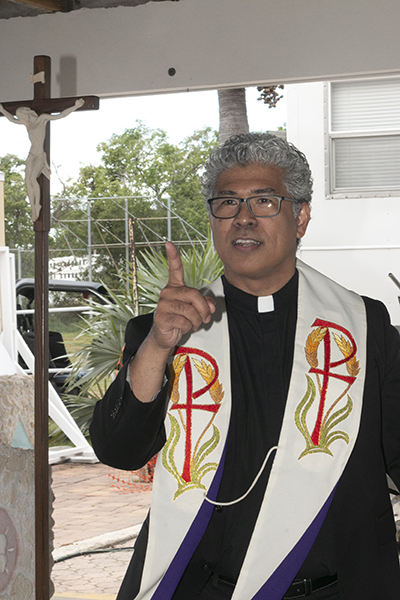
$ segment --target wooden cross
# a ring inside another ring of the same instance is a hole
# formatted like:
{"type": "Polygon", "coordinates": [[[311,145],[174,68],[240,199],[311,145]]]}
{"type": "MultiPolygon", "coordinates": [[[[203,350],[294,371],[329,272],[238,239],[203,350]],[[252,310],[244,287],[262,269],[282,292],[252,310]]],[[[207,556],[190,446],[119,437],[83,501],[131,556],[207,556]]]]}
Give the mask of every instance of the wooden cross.
{"type": "MultiPolygon", "coordinates": [[[[42,174],[38,180],[41,192],[41,207],[39,218],[34,222],[35,238],[35,544],[36,600],[46,600],[50,597],[49,486],[48,446],[48,377],[49,355],[48,312],[48,235],[50,228],[50,180],[42,174]]],[[[29,101],[7,102],[2,105],[12,116],[19,107],[27,107],[34,110],[38,115],[45,114],[58,113],[74,105],[78,98],[51,98],[51,59],[47,56],[34,56],[34,99],[29,101]]],[[[83,106],[77,110],[91,110],[99,108],[99,98],[94,96],[85,96],[83,106]]],[[[50,163],[50,122],[46,126],[46,133],[44,147],[49,165],[50,163]]]]}

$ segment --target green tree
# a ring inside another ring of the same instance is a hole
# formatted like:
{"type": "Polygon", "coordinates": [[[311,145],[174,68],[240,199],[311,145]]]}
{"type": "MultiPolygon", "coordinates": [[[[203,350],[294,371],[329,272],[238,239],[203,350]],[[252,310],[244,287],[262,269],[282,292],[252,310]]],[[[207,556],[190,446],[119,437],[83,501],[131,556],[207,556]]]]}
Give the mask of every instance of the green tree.
{"type": "Polygon", "coordinates": [[[11,250],[15,250],[19,247],[23,249],[22,260],[22,271],[24,277],[33,276],[34,268],[34,257],[33,253],[34,239],[34,232],[31,217],[31,210],[24,181],[24,161],[13,154],[8,154],[0,158],[0,170],[5,174],[4,185],[4,195],[5,229],[6,243],[11,250]]]}
{"type": "MultiPolygon", "coordinates": [[[[216,144],[216,134],[209,128],[196,132],[176,145],[172,144],[162,129],[153,130],[139,120],[134,128],[125,130],[124,134],[115,134],[107,141],[97,147],[101,155],[101,164],[97,166],[88,165],[82,168],[78,180],[66,186],[62,198],[53,200],[53,220],[52,247],[64,248],[87,244],[87,227],[86,214],[87,198],[97,198],[91,204],[92,230],[92,244],[94,249],[107,243],[108,249],[99,251],[96,260],[96,276],[115,288],[116,278],[120,280],[125,270],[125,249],[117,242],[125,240],[125,201],[121,197],[132,196],[128,200],[128,212],[135,217],[135,240],[139,249],[149,242],[160,248],[167,236],[167,205],[169,196],[172,211],[187,221],[186,227],[192,240],[198,239],[200,232],[205,238],[207,234],[208,218],[200,190],[199,175],[207,155],[216,144]],[[75,240],[71,242],[71,234],[66,235],[66,229],[59,225],[68,221],[68,229],[73,229],[75,240]],[[72,219],[81,219],[79,223],[70,224],[72,219]],[[111,273],[114,278],[114,284],[110,277],[111,273]]],[[[172,218],[171,223],[172,240],[183,239],[186,235],[178,219],[172,218]]]]}

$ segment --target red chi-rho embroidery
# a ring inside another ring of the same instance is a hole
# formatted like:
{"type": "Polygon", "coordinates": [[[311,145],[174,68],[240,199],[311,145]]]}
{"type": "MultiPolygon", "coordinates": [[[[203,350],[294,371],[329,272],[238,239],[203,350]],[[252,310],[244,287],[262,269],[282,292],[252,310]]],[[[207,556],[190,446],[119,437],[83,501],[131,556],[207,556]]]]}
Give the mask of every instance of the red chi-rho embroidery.
{"type": "Polygon", "coordinates": [[[307,455],[318,452],[323,452],[333,456],[332,452],[329,448],[334,441],[339,440],[349,443],[349,435],[344,431],[335,428],[348,417],[353,409],[353,402],[348,392],[355,381],[360,370],[359,363],[356,357],[357,347],[353,337],[349,331],[339,325],[320,319],[316,319],[312,326],[316,328],[308,336],[305,348],[305,355],[310,367],[307,376],[307,390],[295,413],[295,424],[306,440],[306,449],[300,454],[299,459],[307,455]],[[308,426],[309,412],[315,402],[318,391],[319,402],[314,425],[310,433],[308,426]],[[337,388],[332,395],[330,388],[331,380],[343,382],[342,388],[336,398],[337,388]],[[332,342],[344,357],[339,360],[332,360],[333,349],[332,342]],[[323,354],[323,360],[320,368],[319,359],[319,354],[323,354]]]}
{"type": "Polygon", "coordinates": [[[186,347],[177,347],[170,369],[171,375],[170,398],[172,405],[168,414],[170,419],[171,429],[162,453],[162,463],[166,470],[171,473],[177,482],[178,488],[174,495],[174,500],[188,490],[197,488],[206,489],[202,481],[205,475],[217,468],[217,462],[205,462],[207,458],[217,446],[220,440],[220,432],[213,422],[220,408],[224,393],[222,386],[218,380],[219,372],[217,363],[211,355],[199,349],[186,347]],[[209,413],[209,418],[202,430],[197,440],[193,440],[193,420],[199,411],[209,413]],[[181,471],[176,464],[176,448],[179,442],[182,430],[185,436],[184,447],[184,459],[181,471]],[[186,399],[182,403],[179,392],[179,383],[182,373],[185,378],[186,386],[186,399]],[[207,385],[195,390],[194,381],[193,366],[207,385]],[[212,426],[211,436],[206,439],[206,435],[212,426]],[[172,411],[177,411],[177,416],[172,415],[172,411]],[[195,402],[202,397],[202,403],[195,402]]]}

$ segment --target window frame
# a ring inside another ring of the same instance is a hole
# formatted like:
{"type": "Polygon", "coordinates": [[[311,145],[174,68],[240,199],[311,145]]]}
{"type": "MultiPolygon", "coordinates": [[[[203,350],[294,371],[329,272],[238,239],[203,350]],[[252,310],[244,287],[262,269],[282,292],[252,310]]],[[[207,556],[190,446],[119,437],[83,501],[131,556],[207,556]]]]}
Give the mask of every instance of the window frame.
{"type": "Polygon", "coordinates": [[[325,194],[327,199],[331,199],[389,197],[400,197],[400,187],[392,186],[369,186],[353,188],[339,188],[335,187],[335,180],[336,170],[334,144],[335,140],[340,139],[355,139],[381,137],[400,136],[400,129],[382,129],[354,130],[332,131],[332,86],[336,83],[348,83],[372,80],[370,79],[385,81],[396,79],[400,81],[400,76],[386,76],[370,78],[339,79],[334,81],[324,82],[324,137],[325,167],[325,194]]]}

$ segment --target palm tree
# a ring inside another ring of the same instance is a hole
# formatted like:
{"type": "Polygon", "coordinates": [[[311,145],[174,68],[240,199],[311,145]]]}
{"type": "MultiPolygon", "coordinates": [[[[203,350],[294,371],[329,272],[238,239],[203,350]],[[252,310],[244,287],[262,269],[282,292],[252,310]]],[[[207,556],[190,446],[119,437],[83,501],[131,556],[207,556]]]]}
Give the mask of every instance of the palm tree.
{"type": "Polygon", "coordinates": [[[222,89],[218,91],[219,107],[219,117],[220,121],[219,130],[219,145],[221,145],[233,135],[249,132],[249,127],[247,115],[245,92],[245,88],[234,88],[232,89],[222,89]]]}
{"type": "MultiPolygon", "coordinates": [[[[219,144],[220,146],[233,135],[249,132],[245,93],[245,88],[233,88],[231,89],[222,89],[218,91],[220,124],[219,129],[219,144]]],[[[275,107],[278,102],[282,97],[276,89],[283,89],[284,85],[272,85],[270,86],[260,86],[257,88],[260,93],[258,100],[261,100],[271,108],[275,107]]]]}

